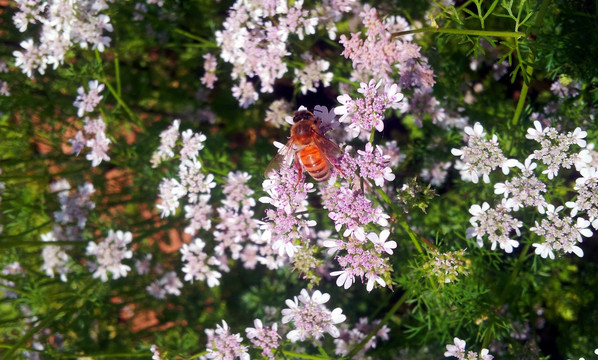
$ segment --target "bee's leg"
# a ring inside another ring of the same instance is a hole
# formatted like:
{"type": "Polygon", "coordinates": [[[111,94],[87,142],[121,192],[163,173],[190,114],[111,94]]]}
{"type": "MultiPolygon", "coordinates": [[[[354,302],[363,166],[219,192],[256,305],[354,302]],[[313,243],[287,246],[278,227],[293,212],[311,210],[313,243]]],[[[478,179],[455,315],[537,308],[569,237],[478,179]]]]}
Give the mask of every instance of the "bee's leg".
{"type": "Polygon", "coordinates": [[[297,186],[299,185],[303,178],[303,168],[300,161],[299,156],[299,151],[295,152],[295,159],[294,164],[293,164],[296,169],[298,173],[297,182],[297,186]]]}

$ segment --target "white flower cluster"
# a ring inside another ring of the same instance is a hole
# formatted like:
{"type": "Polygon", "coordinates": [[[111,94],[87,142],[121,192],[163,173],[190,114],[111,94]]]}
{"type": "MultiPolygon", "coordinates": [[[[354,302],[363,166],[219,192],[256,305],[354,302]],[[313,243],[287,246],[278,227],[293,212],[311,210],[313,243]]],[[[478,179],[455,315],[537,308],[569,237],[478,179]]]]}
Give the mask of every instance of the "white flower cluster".
{"type": "Polygon", "coordinates": [[[14,51],[15,63],[27,76],[32,77],[35,71],[43,75],[47,67],[51,66],[55,69],[62,64],[68,51],[74,44],[78,44],[81,48],[86,49],[90,47],[101,52],[110,44],[111,39],[103,35],[105,31],[111,32],[113,28],[109,16],[102,14],[112,0],[82,0],[78,1],[64,0],[16,0],[18,9],[13,18],[14,25],[22,32],[26,31],[29,25],[40,23],[41,27],[38,44],[31,38],[21,42],[22,51],[14,51]]]}
{"type": "Polygon", "coordinates": [[[562,133],[551,127],[544,127],[536,120],[533,128],[528,129],[526,137],[541,143],[541,149],[536,150],[521,163],[516,160],[507,160],[502,154],[495,135],[490,142],[484,139],[485,134],[482,127],[479,123],[464,130],[470,136],[468,146],[460,149],[453,149],[452,154],[462,157],[455,167],[460,170],[463,179],[476,182],[480,175],[488,183],[490,171],[502,165],[504,174],[509,174],[509,168],[515,168],[519,174],[502,183],[495,183],[494,188],[495,195],[503,195],[502,202],[493,209],[486,201],[481,205],[472,205],[470,209],[472,227],[467,229],[467,238],[476,237],[479,246],[483,246],[483,240],[487,235],[493,250],[498,246],[510,254],[520,243],[510,237],[513,231],[520,237],[520,229],[524,224],[510,214],[526,207],[534,207],[543,218],[534,222],[535,226],[529,228],[544,240],[533,244],[536,254],[544,258],[555,259],[555,253],[573,253],[582,258],[584,252],[577,244],[582,242],[584,237],[590,237],[594,234],[589,228],[590,224],[598,230],[598,170],[593,166],[594,162],[592,148],[586,148],[586,132],[577,127],[573,132],[562,133]],[[582,175],[576,181],[577,199],[565,203],[571,209],[570,216],[559,214],[565,207],[549,204],[544,195],[548,192],[548,185],[539,179],[534,172],[538,167],[534,160],[539,161],[543,166],[541,173],[551,180],[558,176],[560,168],[569,169],[573,167],[582,175]],[[577,152],[570,148],[575,145],[581,149],[577,152]],[[584,213],[588,218],[581,217],[584,213]]]}
{"type": "Polygon", "coordinates": [[[109,233],[104,241],[97,243],[93,241],[89,242],[86,251],[87,255],[96,257],[97,263],[90,263],[90,269],[93,273],[93,278],[99,278],[104,282],[108,281],[108,273],[111,273],[113,279],[117,279],[122,277],[126,277],[127,273],[131,270],[130,266],[123,264],[123,260],[132,258],[134,252],[127,247],[132,241],[132,236],[131,232],[124,232],[120,230],[114,231],[109,229],[109,233]]]}

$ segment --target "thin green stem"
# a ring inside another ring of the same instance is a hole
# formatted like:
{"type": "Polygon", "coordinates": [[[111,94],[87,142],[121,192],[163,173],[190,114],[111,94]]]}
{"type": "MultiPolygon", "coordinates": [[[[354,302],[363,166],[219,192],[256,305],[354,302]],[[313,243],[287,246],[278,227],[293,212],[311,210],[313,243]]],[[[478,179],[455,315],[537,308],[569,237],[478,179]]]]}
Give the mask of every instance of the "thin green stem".
{"type": "Polygon", "coordinates": [[[50,241],[52,242],[44,241],[0,241],[0,249],[17,248],[22,248],[41,247],[50,245],[59,246],[83,246],[89,243],[86,241],[71,241],[66,240],[62,241],[50,241]]]}
{"type": "Polygon", "coordinates": [[[174,32],[182,35],[194,40],[198,41],[206,46],[211,47],[217,47],[219,46],[215,43],[211,41],[202,38],[179,28],[174,28],[174,32]]]}
{"type": "Polygon", "coordinates": [[[291,357],[298,358],[314,360],[321,360],[325,359],[327,360],[332,358],[326,357],[322,357],[324,356],[306,354],[298,353],[285,350],[281,350],[283,354],[291,357]]]}
{"type": "MultiPolygon", "coordinates": [[[[511,123],[513,126],[517,125],[518,121],[520,117],[524,106],[528,91],[528,84],[524,81],[519,97],[515,112],[512,119],[511,123]]],[[[533,68],[529,65],[528,65],[525,70],[528,75],[530,78],[533,73],[533,68]]]]}
{"type": "MultiPolygon", "coordinates": [[[[133,122],[143,130],[144,130],[144,125],[140,120],[127,105],[123,100],[120,95],[119,91],[115,90],[113,86],[109,83],[106,74],[101,66],[103,78],[102,81],[106,86],[111,94],[116,100],[119,105],[122,106],[125,111],[133,122]]],[[[102,61],[100,54],[97,49],[95,53],[97,62],[101,65],[102,61]]],[[[121,81],[117,79],[117,87],[119,87],[118,82],[121,81]]]]}
{"type": "Polygon", "coordinates": [[[453,29],[430,27],[425,27],[425,28],[396,32],[392,34],[392,37],[396,37],[411,34],[428,32],[435,33],[457,34],[462,35],[482,36],[489,37],[512,37],[517,38],[525,36],[526,34],[522,32],[502,31],[479,30],[463,29],[453,29]]]}
{"type": "Polygon", "coordinates": [[[358,344],[349,352],[345,359],[350,359],[362,350],[364,347],[377,332],[386,324],[399,308],[401,306],[405,303],[408,298],[408,292],[405,292],[387,313],[377,326],[358,344]]]}
{"type": "Polygon", "coordinates": [[[414,233],[410,228],[406,221],[402,219],[401,224],[401,225],[408,235],[414,244],[417,250],[420,254],[424,253],[422,248],[417,238],[414,233]]]}
{"type": "MultiPolygon", "coordinates": [[[[513,116],[511,123],[513,126],[517,125],[523,109],[527,95],[528,89],[528,83],[524,81],[514,115],[513,116]]],[[[548,8],[550,1],[544,0],[539,11],[534,23],[533,28],[537,28],[542,25],[543,20],[548,8]]],[[[531,65],[527,65],[525,71],[530,80],[534,70],[531,65]]],[[[530,53],[528,57],[528,63],[533,63],[533,54],[530,53]]]]}
{"type": "Polygon", "coordinates": [[[37,226],[27,230],[18,234],[11,235],[7,234],[0,237],[0,239],[5,240],[3,239],[19,238],[30,233],[46,226],[52,223],[53,222],[49,220],[37,226]]]}
{"type": "Polygon", "coordinates": [[[484,20],[484,16],[483,16],[481,7],[482,1],[475,1],[476,9],[477,7],[478,16],[480,20],[481,28],[484,29],[485,27],[484,20]]]}

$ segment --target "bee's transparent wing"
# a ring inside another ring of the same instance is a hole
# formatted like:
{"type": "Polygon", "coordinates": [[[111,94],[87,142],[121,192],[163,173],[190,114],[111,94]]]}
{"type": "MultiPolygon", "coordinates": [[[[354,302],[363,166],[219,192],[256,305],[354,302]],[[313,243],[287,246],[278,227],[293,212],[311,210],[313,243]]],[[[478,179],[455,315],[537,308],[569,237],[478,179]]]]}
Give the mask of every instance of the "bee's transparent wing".
{"type": "Polygon", "coordinates": [[[285,145],[280,148],[278,152],[275,156],[269,163],[265,169],[264,176],[268,178],[273,173],[278,171],[283,165],[287,166],[291,166],[294,156],[294,143],[291,138],[285,145]]]}
{"type": "Polygon", "coordinates": [[[315,138],[315,142],[318,147],[322,153],[327,159],[329,161],[333,163],[341,156],[342,152],[338,145],[321,135],[315,138]]]}

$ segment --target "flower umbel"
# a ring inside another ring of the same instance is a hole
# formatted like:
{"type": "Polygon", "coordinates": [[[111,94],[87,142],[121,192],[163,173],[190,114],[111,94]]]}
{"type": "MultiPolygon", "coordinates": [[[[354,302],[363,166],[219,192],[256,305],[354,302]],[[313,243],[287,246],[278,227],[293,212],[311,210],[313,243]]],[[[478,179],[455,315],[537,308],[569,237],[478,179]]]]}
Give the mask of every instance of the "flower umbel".
{"type": "Polygon", "coordinates": [[[272,327],[263,326],[261,319],[254,319],[254,328],[249,327],[245,329],[247,336],[255,347],[262,349],[261,354],[271,360],[275,360],[274,352],[279,345],[280,336],[277,332],[277,323],[272,324],[272,327]]]}
{"type": "Polygon", "coordinates": [[[206,329],[205,332],[208,338],[206,359],[228,359],[232,360],[236,358],[242,360],[249,360],[250,357],[247,351],[247,346],[241,344],[244,339],[238,334],[229,334],[229,329],[227,323],[222,319],[222,325],[216,325],[216,329],[206,329]]]}
{"type": "Polygon", "coordinates": [[[336,308],[332,311],[328,310],[324,304],[330,299],[330,295],[326,293],[323,294],[317,290],[310,296],[307,290],[303,289],[298,297],[286,300],[287,309],[282,309],[282,323],[285,324],[292,321],[295,328],[287,334],[287,338],[293,342],[299,341],[303,341],[309,338],[317,340],[323,337],[326,332],[335,338],[341,334],[335,325],[343,322],[347,318],[342,313],[342,309],[336,308]]]}
{"type": "Polygon", "coordinates": [[[111,230],[105,240],[99,243],[93,242],[89,242],[86,251],[89,256],[96,256],[97,264],[90,264],[90,270],[93,271],[93,278],[99,278],[105,283],[108,279],[108,273],[111,273],[113,279],[117,279],[121,277],[126,277],[127,273],[131,270],[130,266],[123,264],[123,260],[132,258],[133,254],[132,250],[126,247],[132,242],[132,236],[131,232],[124,232],[120,230],[115,231],[111,230]]]}

